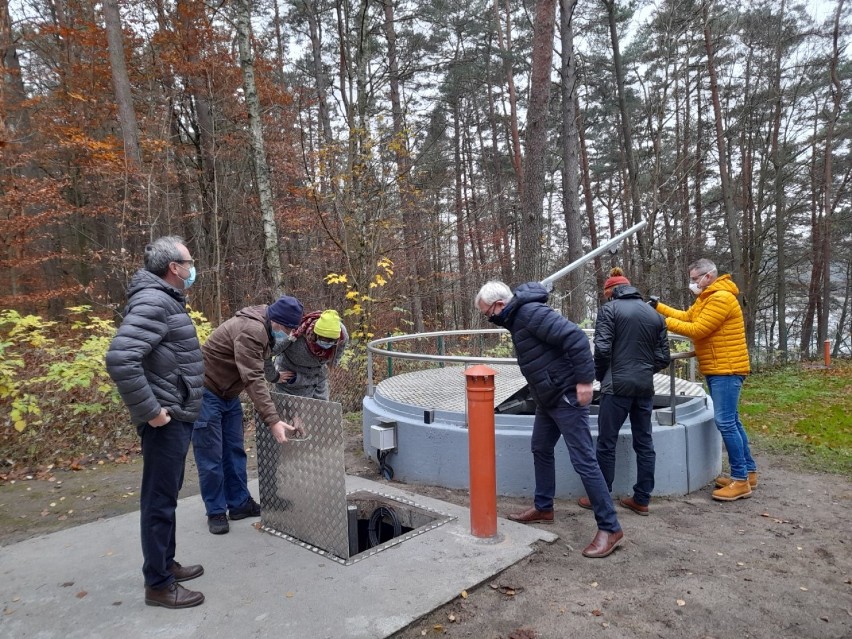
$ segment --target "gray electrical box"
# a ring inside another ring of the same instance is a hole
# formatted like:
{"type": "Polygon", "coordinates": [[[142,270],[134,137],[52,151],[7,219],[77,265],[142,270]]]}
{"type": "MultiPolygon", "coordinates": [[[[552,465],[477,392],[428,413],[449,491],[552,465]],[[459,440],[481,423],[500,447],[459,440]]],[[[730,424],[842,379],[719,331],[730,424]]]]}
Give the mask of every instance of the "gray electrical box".
{"type": "Polygon", "coordinates": [[[374,424],[370,426],[370,445],[379,451],[384,451],[391,450],[396,448],[396,422],[382,422],[379,424],[374,424]]]}

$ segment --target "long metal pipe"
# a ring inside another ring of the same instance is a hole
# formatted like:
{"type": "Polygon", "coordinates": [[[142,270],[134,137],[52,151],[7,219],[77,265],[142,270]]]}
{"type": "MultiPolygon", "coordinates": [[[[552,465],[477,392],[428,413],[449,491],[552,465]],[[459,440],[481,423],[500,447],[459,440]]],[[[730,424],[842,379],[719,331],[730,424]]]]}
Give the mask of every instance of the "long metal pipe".
{"type": "Polygon", "coordinates": [[[647,225],[647,222],[643,220],[588,253],[549,276],[541,281],[541,284],[548,288],[552,283],[606,251],[611,247],[615,246],[625,239],[636,233],[647,225]]]}

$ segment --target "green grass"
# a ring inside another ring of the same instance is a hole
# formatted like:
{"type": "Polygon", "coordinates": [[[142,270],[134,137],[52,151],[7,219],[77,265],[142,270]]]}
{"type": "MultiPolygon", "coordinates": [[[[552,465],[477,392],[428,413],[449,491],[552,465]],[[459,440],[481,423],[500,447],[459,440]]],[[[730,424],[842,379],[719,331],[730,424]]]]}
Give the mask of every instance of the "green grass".
{"type": "Polygon", "coordinates": [[[792,455],[800,459],[805,466],[822,471],[852,476],[852,360],[834,360],[830,369],[812,368],[798,364],[752,375],[747,380],[742,393],[740,411],[743,422],[756,447],[767,451],[792,455]]]}

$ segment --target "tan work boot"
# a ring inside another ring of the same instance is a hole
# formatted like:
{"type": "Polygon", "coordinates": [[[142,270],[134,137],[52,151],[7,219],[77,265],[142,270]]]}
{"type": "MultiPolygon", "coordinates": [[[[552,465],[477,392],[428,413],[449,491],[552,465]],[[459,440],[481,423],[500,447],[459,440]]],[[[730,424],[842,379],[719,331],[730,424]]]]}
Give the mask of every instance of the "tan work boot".
{"type": "Polygon", "coordinates": [[[712,498],[721,501],[732,501],[744,498],[748,498],[752,496],[751,488],[747,480],[732,480],[728,485],[713,491],[712,498]]]}
{"type": "MultiPolygon", "coordinates": [[[[722,488],[730,484],[732,480],[732,478],[721,475],[715,478],[715,484],[717,488],[722,488]]],[[[758,475],[756,471],[748,471],[748,482],[752,490],[758,486],[758,475]]]]}

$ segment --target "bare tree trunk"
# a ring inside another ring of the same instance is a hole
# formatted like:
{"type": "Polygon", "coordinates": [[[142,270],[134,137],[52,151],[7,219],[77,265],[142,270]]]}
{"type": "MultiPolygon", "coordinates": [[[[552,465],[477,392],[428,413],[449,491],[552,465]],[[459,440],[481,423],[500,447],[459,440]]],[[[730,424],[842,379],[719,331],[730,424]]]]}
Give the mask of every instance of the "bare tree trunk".
{"type": "Polygon", "coordinates": [[[236,0],[233,5],[237,37],[250,130],[250,144],[263,228],[264,246],[264,263],[273,293],[277,296],[284,292],[284,286],[279,253],[278,234],[273,202],[272,188],[266,156],[259,102],[254,73],[254,62],[251,46],[250,0],[236,0]]]}
{"type": "MultiPolygon", "coordinates": [[[[624,157],[628,174],[627,184],[630,201],[630,214],[628,226],[638,224],[642,218],[638,185],[638,168],[633,151],[632,127],[627,106],[625,88],[625,79],[615,16],[615,6],[616,0],[601,0],[607,11],[609,31],[613,52],[613,62],[621,123],[621,127],[624,157]]],[[[634,275],[640,282],[644,281],[646,268],[650,258],[646,253],[644,236],[651,233],[651,228],[636,233],[636,239],[639,250],[639,259],[634,275]]]]}
{"type": "Polygon", "coordinates": [[[828,339],[828,323],[831,306],[831,288],[832,226],[831,222],[834,208],[832,183],[833,177],[833,150],[835,126],[839,115],[842,98],[842,86],[838,77],[840,17],[845,0],[838,0],[837,7],[834,18],[834,27],[832,37],[833,48],[829,69],[829,77],[832,99],[832,110],[828,118],[825,137],[825,150],[823,168],[823,197],[822,216],[823,220],[822,243],[823,288],[822,295],[822,312],[819,316],[818,325],[818,346],[828,339]]]}
{"type": "Polygon", "coordinates": [[[847,328],[847,323],[849,315],[850,301],[852,298],[852,260],[848,260],[846,266],[846,283],[842,305],[839,319],[832,348],[832,357],[838,357],[844,341],[849,335],[847,328]]]}
{"type": "Polygon", "coordinates": [[[819,290],[822,271],[820,257],[820,245],[821,225],[819,221],[818,185],[816,176],[817,156],[817,149],[816,144],[821,108],[818,104],[815,110],[812,134],[811,157],[809,171],[810,184],[811,230],[810,239],[811,261],[811,271],[808,286],[807,304],[803,316],[800,339],[800,349],[802,358],[809,359],[811,352],[811,342],[813,334],[814,318],[820,305],[819,290]]]}
{"type": "Polygon", "coordinates": [[[468,289],[467,267],[465,245],[465,239],[466,235],[464,221],[465,217],[463,203],[463,179],[464,167],[461,155],[460,110],[457,96],[455,96],[452,105],[453,126],[456,133],[453,137],[454,142],[455,186],[454,209],[456,220],[456,232],[459,285],[460,298],[462,301],[461,318],[454,314],[454,321],[461,321],[462,326],[470,326],[470,304],[467,299],[468,289]]]}
{"type": "Polygon", "coordinates": [[[506,0],[506,10],[505,26],[506,30],[505,41],[500,23],[500,17],[499,0],[494,0],[494,11],[498,37],[498,45],[501,51],[509,96],[512,158],[519,191],[523,186],[523,172],[517,110],[517,100],[512,65],[511,12],[508,0],[506,0]]]}
{"type": "Polygon", "coordinates": [[[17,49],[13,40],[10,18],[8,8],[8,0],[0,0],[0,61],[2,76],[0,80],[0,141],[5,142],[4,147],[8,149],[9,144],[15,148],[24,148],[30,135],[29,112],[23,105],[26,96],[17,49]]]}
{"type": "Polygon", "coordinates": [[[214,295],[212,306],[214,312],[213,321],[217,324],[222,323],[222,273],[223,237],[227,237],[227,220],[223,225],[219,215],[218,181],[216,163],[216,138],[212,104],[209,97],[211,82],[199,54],[203,38],[197,23],[204,14],[203,5],[195,0],[177,0],[177,7],[183,51],[190,66],[189,76],[186,81],[191,93],[197,125],[196,141],[199,169],[198,180],[201,196],[202,220],[200,237],[196,242],[203,255],[210,256],[214,295]]]}
{"type": "MultiPolygon", "coordinates": [[[[583,254],[582,239],[582,220],[579,200],[580,160],[580,146],[575,97],[577,64],[573,44],[573,13],[576,7],[576,0],[560,0],[560,27],[562,55],[560,73],[561,77],[562,133],[563,142],[562,151],[562,160],[563,203],[568,245],[568,263],[578,260],[583,254]]],[[[572,320],[578,323],[585,319],[585,269],[581,267],[574,270],[568,274],[569,312],[572,320]]]]}
{"type": "Polygon", "coordinates": [[[777,274],[776,297],[778,324],[778,345],[781,363],[787,363],[788,355],[787,301],[786,262],[786,239],[787,225],[783,175],[784,163],[782,162],[779,142],[782,110],[781,71],[782,43],[781,36],[785,14],[786,0],[781,0],[776,37],[774,76],[772,80],[773,102],[773,123],[770,155],[774,170],[774,199],[776,246],[777,250],[776,269],[777,274]]]}
{"type": "MultiPolygon", "coordinates": [[[[584,199],[584,206],[589,223],[590,247],[592,251],[598,247],[597,231],[591,186],[589,163],[584,124],[578,96],[576,91],[574,97],[574,110],[577,115],[577,121],[580,145],[580,162],[584,199]]],[[[596,283],[596,291],[602,292],[605,279],[603,274],[601,258],[597,255],[593,260],[596,283]]]]}
{"type": "Polygon", "coordinates": [[[116,0],[103,0],[102,8],[108,44],[109,56],[119,122],[122,132],[126,162],[131,174],[136,173],[141,167],[141,155],[139,145],[139,134],[124,51],[122,26],[119,10],[116,0]]]}
{"type": "Polygon", "coordinates": [[[397,185],[399,193],[403,227],[404,249],[406,253],[404,268],[409,298],[411,303],[410,310],[415,332],[425,332],[420,286],[419,260],[420,250],[420,243],[418,235],[418,224],[410,179],[410,162],[407,136],[404,130],[402,107],[400,97],[400,85],[396,49],[396,35],[394,23],[394,0],[387,0],[384,4],[385,32],[388,45],[388,68],[392,114],[392,122],[395,141],[394,147],[397,166],[397,185]]]}
{"type": "Polygon", "coordinates": [[[703,226],[703,209],[702,190],[705,172],[704,161],[703,140],[704,110],[702,106],[702,80],[700,71],[698,71],[695,78],[696,86],[696,117],[695,140],[695,167],[694,200],[695,226],[695,236],[693,240],[694,251],[692,255],[688,256],[687,265],[697,258],[702,257],[705,249],[705,240],[703,226]]]}
{"type": "Polygon", "coordinates": [[[272,0],[273,16],[273,25],[275,37],[275,54],[277,65],[277,73],[280,77],[282,85],[285,71],[286,45],[281,28],[281,20],[278,0],[272,0]]]}
{"type": "Polygon", "coordinates": [[[555,10],[556,0],[540,0],[536,6],[531,67],[530,96],[527,119],[524,161],[524,184],[521,194],[522,219],[520,229],[521,252],[518,257],[519,275],[523,281],[540,280],[542,275],[542,212],[547,155],[547,120],[550,91],[550,75],[553,53],[553,42],[555,27],[555,10]]]}
{"type": "MultiPolygon", "coordinates": [[[[501,274],[504,282],[512,281],[513,273],[510,242],[509,238],[511,221],[507,209],[507,200],[504,190],[503,175],[499,151],[499,125],[494,102],[494,91],[488,91],[487,96],[489,127],[491,134],[491,155],[493,175],[494,202],[493,206],[496,207],[496,217],[498,221],[498,227],[495,231],[496,236],[495,245],[500,264],[501,274]]],[[[490,56],[486,56],[487,69],[490,62],[490,56]]]]}
{"type": "Polygon", "coordinates": [[[739,234],[739,220],[735,207],[727,160],[727,152],[722,117],[714,55],[714,49],[710,27],[709,6],[712,0],[705,0],[702,6],[702,10],[704,21],[704,39],[710,79],[711,97],[713,105],[719,166],[720,179],[732,258],[732,277],[738,284],[742,284],[743,257],[739,234]]]}

